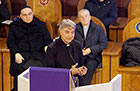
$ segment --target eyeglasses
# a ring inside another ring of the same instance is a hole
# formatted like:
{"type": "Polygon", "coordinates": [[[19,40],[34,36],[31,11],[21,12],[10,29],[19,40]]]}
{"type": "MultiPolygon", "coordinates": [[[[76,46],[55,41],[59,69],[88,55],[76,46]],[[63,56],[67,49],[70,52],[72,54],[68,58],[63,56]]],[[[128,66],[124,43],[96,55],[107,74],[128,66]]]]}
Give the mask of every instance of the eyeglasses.
{"type": "Polygon", "coordinates": [[[27,14],[20,14],[25,17],[27,16],[30,16],[34,13],[31,12],[27,14]]]}

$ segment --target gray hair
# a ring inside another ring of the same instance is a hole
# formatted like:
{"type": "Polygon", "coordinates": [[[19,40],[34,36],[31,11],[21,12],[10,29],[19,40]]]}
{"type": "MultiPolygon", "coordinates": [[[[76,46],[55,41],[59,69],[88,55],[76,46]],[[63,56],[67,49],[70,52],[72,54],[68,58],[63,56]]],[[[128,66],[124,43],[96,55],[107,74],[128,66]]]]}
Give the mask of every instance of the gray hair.
{"type": "Polygon", "coordinates": [[[63,28],[67,27],[71,27],[75,28],[76,26],[76,25],[72,20],[68,19],[63,19],[59,27],[59,31],[60,30],[63,28]]]}
{"type": "Polygon", "coordinates": [[[82,14],[80,13],[87,12],[90,17],[90,13],[89,10],[85,9],[81,9],[78,13],[78,17],[82,14]]]}

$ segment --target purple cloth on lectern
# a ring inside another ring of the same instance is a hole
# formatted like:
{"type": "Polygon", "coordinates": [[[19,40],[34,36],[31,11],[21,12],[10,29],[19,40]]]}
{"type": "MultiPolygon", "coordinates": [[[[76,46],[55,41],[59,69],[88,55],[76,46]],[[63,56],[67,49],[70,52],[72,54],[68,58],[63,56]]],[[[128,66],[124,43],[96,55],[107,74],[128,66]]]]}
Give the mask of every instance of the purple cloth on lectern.
{"type": "Polygon", "coordinates": [[[31,67],[30,70],[30,91],[70,91],[69,80],[69,69],[52,68],[40,67],[31,67]]]}

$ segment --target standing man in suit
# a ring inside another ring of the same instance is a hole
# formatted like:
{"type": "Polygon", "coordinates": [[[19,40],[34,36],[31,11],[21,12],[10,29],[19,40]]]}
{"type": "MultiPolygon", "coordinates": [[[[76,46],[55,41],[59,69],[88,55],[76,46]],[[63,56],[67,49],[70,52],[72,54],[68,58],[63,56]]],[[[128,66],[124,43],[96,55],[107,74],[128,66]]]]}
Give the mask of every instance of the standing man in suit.
{"type": "Polygon", "coordinates": [[[89,11],[87,9],[83,9],[79,11],[78,16],[80,23],[77,24],[76,27],[75,39],[79,41],[80,42],[82,46],[82,50],[84,57],[84,64],[87,68],[88,69],[87,73],[84,77],[84,83],[87,85],[89,85],[91,82],[93,74],[95,70],[98,66],[99,64],[101,65],[102,60],[101,53],[103,49],[107,47],[107,39],[104,31],[103,28],[98,25],[94,23],[95,22],[91,20],[89,11]]]}
{"type": "Polygon", "coordinates": [[[104,24],[106,28],[107,32],[107,36],[108,40],[110,40],[109,37],[109,26],[111,23],[115,23],[117,18],[117,5],[115,1],[116,0],[88,0],[85,5],[84,8],[84,9],[88,9],[92,17],[93,16],[94,16],[101,20],[104,24]]]}

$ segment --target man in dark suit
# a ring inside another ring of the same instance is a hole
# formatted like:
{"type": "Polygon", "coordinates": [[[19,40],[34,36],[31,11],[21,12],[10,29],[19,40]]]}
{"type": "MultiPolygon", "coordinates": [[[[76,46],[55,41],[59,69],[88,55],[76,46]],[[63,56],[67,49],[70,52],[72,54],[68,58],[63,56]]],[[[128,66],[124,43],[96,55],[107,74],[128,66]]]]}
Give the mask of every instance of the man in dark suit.
{"type": "Polygon", "coordinates": [[[10,74],[13,76],[14,76],[14,85],[15,89],[12,91],[17,91],[17,76],[26,69],[30,66],[46,66],[45,61],[45,52],[47,47],[52,41],[52,40],[44,22],[41,21],[33,15],[32,9],[28,6],[26,6],[21,9],[20,18],[15,18],[11,24],[10,24],[8,36],[7,41],[7,45],[10,50],[11,56],[10,74]]]}
{"type": "Polygon", "coordinates": [[[104,31],[103,28],[96,24],[91,20],[89,11],[87,9],[83,9],[79,11],[78,16],[78,17],[80,21],[81,22],[77,24],[76,27],[75,39],[79,41],[82,45],[84,58],[84,64],[87,68],[88,69],[87,73],[84,77],[84,81],[86,85],[89,85],[91,82],[93,74],[98,65],[100,64],[102,59],[101,58],[101,53],[104,48],[106,48],[107,44],[107,39],[104,31]]]}
{"type": "Polygon", "coordinates": [[[1,33],[1,28],[5,26],[1,24],[3,23],[2,22],[5,20],[9,20],[11,15],[10,14],[7,4],[5,0],[0,0],[0,31],[1,33]]]}
{"type": "Polygon", "coordinates": [[[84,85],[84,83],[82,81],[82,76],[86,74],[87,70],[88,69],[84,66],[83,65],[83,58],[81,46],[78,41],[72,40],[74,39],[75,31],[75,26],[76,24],[72,21],[68,19],[64,19],[61,23],[59,28],[60,34],[60,38],[57,39],[48,46],[46,54],[46,63],[47,67],[65,68],[71,69],[70,70],[72,74],[73,75],[77,75],[79,77],[80,85],[84,85]]]}
{"type": "Polygon", "coordinates": [[[0,23],[5,20],[8,19],[10,19],[10,14],[7,4],[5,0],[0,0],[0,23]]]}
{"type": "Polygon", "coordinates": [[[101,20],[104,24],[106,28],[107,32],[107,37],[109,41],[109,26],[111,23],[118,24],[116,23],[115,23],[117,18],[117,5],[115,1],[116,0],[88,0],[85,5],[84,8],[84,9],[88,9],[92,17],[93,16],[94,16],[101,20]]]}

